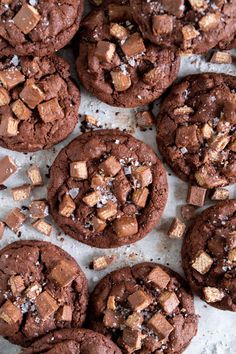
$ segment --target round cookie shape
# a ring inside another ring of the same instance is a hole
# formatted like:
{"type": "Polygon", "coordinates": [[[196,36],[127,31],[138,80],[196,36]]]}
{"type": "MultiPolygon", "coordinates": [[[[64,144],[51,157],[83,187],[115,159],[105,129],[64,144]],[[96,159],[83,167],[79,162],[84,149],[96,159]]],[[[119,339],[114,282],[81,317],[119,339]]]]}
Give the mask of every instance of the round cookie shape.
{"type": "Polygon", "coordinates": [[[151,102],[160,97],[163,92],[167,89],[177,76],[179,69],[180,61],[179,57],[170,49],[162,49],[143,39],[136,23],[134,22],[129,5],[120,5],[112,2],[107,7],[92,11],[83,21],[77,42],[74,47],[78,48],[78,56],[76,61],[77,71],[81,82],[86,89],[102,101],[113,106],[126,107],[137,107],[151,102]]]}
{"type": "Polygon", "coordinates": [[[196,219],[188,231],[184,239],[182,250],[182,265],[189,284],[193,291],[197,293],[202,299],[210,305],[222,310],[236,311],[236,281],[235,277],[236,273],[236,199],[222,202],[203,211],[196,219]]]}
{"type": "Polygon", "coordinates": [[[16,1],[6,1],[0,4],[0,17],[1,21],[0,32],[0,57],[8,57],[12,55],[27,56],[25,55],[44,56],[52,54],[67,45],[78,30],[84,7],[84,0],[63,0],[59,2],[54,0],[49,2],[45,0],[35,1],[28,1],[30,2],[16,0],[16,1]]]}
{"type": "Polygon", "coordinates": [[[155,263],[151,263],[147,262],[138,264],[132,267],[126,267],[112,272],[103,278],[95,288],[91,296],[89,309],[88,320],[89,327],[94,330],[104,334],[112,339],[121,349],[123,353],[162,353],[166,354],[182,352],[188,345],[197,332],[198,319],[195,314],[193,296],[183,278],[169,268],[155,263]]]}
{"type": "Polygon", "coordinates": [[[130,2],[135,21],[139,24],[143,36],[156,44],[166,47],[175,47],[179,52],[196,53],[203,53],[207,52],[212,48],[218,45],[219,41],[228,41],[235,32],[236,28],[236,4],[234,0],[222,1],[218,0],[211,1],[203,0],[134,0],[130,2]]]}
{"type": "Polygon", "coordinates": [[[164,100],[161,106],[157,121],[157,140],[159,151],[176,174],[180,178],[198,185],[205,188],[210,189],[235,183],[236,179],[236,96],[235,92],[236,86],[236,77],[228,75],[207,73],[205,74],[193,75],[185,78],[179,83],[173,86],[169,94],[164,100]]]}
{"type": "Polygon", "coordinates": [[[19,241],[11,244],[4,248],[0,252],[0,285],[1,289],[0,296],[0,334],[11,342],[19,345],[26,346],[30,345],[34,340],[46,334],[50,331],[57,329],[72,327],[79,327],[83,324],[87,307],[88,293],[88,289],[87,280],[82,270],[72,257],[60,248],[48,242],[34,241],[19,241]]]}
{"type": "Polygon", "coordinates": [[[58,331],[53,332],[47,335],[33,343],[29,348],[23,350],[21,354],[39,354],[43,353],[58,354],[58,353],[65,354],[105,354],[121,354],[120,350],[111,340],[104,336],[98,333],[85,329],[63,329],[58,331]]]}
{"type": "Polygon", "coordinates": [[[166,173],[162,164],[152,149],[144,143],[125,133],[115,130],[100,130],[80,135],[59,153],[50,170],[50,179],[48,189],[48,200],[51,214],[58,225],[62,228],[64,232],[77,240],[94,247],[103,248],[112,248],[135,242],[146,236],[152,230],[159,220],[163,212],[167,198],[167,182],[166,173]]]}
{"type": "Polygon", "coordinates": [[[0,146],[13,150],[23,152],[31,152],[49,148],[63,140],[72,132],[78,121],[78,110],[80,102],[80,94],[79,90],[70,78],[70,71],[69,64],[63,59],[56,56],[39,58],[13,56],[11,59],[0,60],[0,146]]]}

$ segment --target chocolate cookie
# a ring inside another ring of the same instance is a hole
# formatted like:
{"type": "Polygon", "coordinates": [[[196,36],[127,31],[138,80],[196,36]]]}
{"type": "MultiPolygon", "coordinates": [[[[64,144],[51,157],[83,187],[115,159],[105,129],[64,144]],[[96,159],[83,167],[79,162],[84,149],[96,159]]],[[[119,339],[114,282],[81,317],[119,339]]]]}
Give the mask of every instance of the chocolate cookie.
{"type": "Polygon", "coordinates": [[[57,331],[47,335],[41,339],[33,343],[32,346],[24,350],[23,350],[21,354],[39,354],[43,353],[58,354],[58,353],[65,354],[121,354],[120,349],[110,340],[104,336],[98,333],[89,330],[81,329],[65,329],[63,330],[57,331]]]}
{"type": "Polygon", "coordinates": [[[156,44],[166,47],[174,47],[178,50],[190,53],[203,53],[216,46],[222,40],[229,40],[236,29],[236,4],[235,0],[227,0],[225,1],[217,0],[212,1],[204,0],[133,0],[130,3],[136,21],[139,25],[143,36],[156,44]]]}
{"type": "Polygon", "coordinates": [[[80,102],[80,94],[79,90],[71,80],[69,64],[63,59],[56,56],[39,58],[40,57],[19,57],[14,56],[12,59],[0,60],[0,145],[11,150],[26,152],[30,152],[49,148],[63,140],[72,132],[78,120],[78,110],[80,102]]]}
{"type": "Polygon", "coordinates": [[[48,189],[48,199],[52,216],[65,233],[82,242],[98,248],[111,248],[135,242],[146,236],[153,228],[160,219],[167,200],[167,182],[166,173],[158,157],[150,147],[128,134],[115,130],[101,130],[80,135],[59,153],[50,170],[50,179],[48,189]]]}
{"type": "Polygon", "coordinates": [[[62,48],[70,41],[78,29],[83,11],[83,0],[72,0],[50,1],[42,0],[38,1],[33,0],[28,3],[25,1],[13,0],[15,1],[1,1],[0,8],[0,57],[15,55],[14,54],[23,56],[27,55],[42,56],[49,55],[62,48]]]}
{"type": "Polygon", "coordinates": [[[182,263],[189,284],[194,291],[208,304],[223,310],[236,311],[236,200],[228,200],[220,203],[209,208],[199,215],[185,237],[182,250],[182,263]]]}
{"type": "Polygon", "coordinates": [[[228,185],[236,182],[236,96],[235,92],[236,88],[236,77],[227,75],[206,73],[208,74],[193,75],[186,77],[179,83],[173,86],[170,93],[166,98],[162,104],[158,118],[157,129],[157,140],[159,149],[161,153],[175,173],[182,179],[191,182],[196,183],[205,188],[211,188],[228,185]]]}
{"type": "Polygon", "coordinates": [[[161,353],[165,354],[176,353],[181,353],[188,345],[197,332],[197,328],[198,320],[195,314],[193,297],[188,287],[183,278],[167,267],[154,263],[142,263],[132,267],[128,267],[117,270],[109,274],[102,279],[95,288],[91,296],[88,319],[90,328],[106,335],[121,347],[123,353],[161,353]]]}
{"type": "Polygon", "coordinates": [[[87,306],[87,300],[88,294],[86,278],[79,266],[71,256],[61,249],[51,243],[36,241],[19,241],[11,244],[4,248],[0,252],[0,334],[13,343],[25,346],[30,345],[35,339],[44,335],[48,332],[57,329],[68,327],[80,327],[83,323],[87,306]]]}
{"type": "Polygon", "coordinates": [[[75,45],[78,49],[79,54],[76,62],[78,74],[81,82],[88,91],[101,100],[111,105],[123,107],[137,107],[151,102],[161,96],[161,95],[175,79],[178,73],[180,61],[178,56],[171,49],[161,49],[147,41],[143,39],[137,25],[133,20],[129,5],[110,4],[105,8],[91,12],[82,22],[78,41],[75,45]]]}

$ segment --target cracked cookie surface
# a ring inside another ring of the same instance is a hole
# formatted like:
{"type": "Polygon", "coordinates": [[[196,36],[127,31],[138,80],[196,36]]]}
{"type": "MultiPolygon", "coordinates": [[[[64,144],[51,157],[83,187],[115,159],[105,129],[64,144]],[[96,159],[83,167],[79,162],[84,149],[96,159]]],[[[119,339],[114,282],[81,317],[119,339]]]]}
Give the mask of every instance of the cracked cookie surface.
{"type": "Polygon", "coordinates": [[[17,344],[24,346],[28,346],[36,339],[55,329],[70,327],[80,327],[84,322],[88,296],[87,281],[83,272],[73,258],[63,250],[52,244],[47,242],[33,241],[18,241],[7,246],[0,251],[0,334],[11,342],[17,344]]]}
{"type": "Polygon", "coordinates": [[[70,78],[70,73],[69,64],[63,59],[56,56],[39,58],[25,57],[15,57],[0,61],[0,145],[9,149],[22,152],[31,152],[49,148],[63,140],[72,132],[78,120],[78,110],[80,102],[80,94],[79,90],[70,78]]]}

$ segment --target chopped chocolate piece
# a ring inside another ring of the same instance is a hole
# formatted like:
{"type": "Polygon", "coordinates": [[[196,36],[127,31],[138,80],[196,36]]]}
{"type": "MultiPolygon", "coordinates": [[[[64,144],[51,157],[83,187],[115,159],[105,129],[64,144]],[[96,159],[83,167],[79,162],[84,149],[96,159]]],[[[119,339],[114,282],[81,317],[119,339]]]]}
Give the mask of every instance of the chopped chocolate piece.
{"type": "Polygon", "coordinates": [[[100,191],[97,191],[93,192],[87,195],[83,198],[83,202],[87,204],[88,206],[92,207],[94,206],[101,200],[102,196],[100,191]]]}
{"type": "Polygon", "coordinates": [[[105,186],[106,182],[105,178],[102,176],[98,174],[96,174],[92,177],[91,182],[91,188],[96,189],[100,189],[97,187],[100,187],[105,186]]]}
{"type": "Polygon", "coordinates": [[[130,328],[125,328],[123,331],[122,339],[125,344],[125,348],[126,346],[128,351],[130,353],[136,352],[134,351],[141,349],[142,345],[142,340],[143,336],[140,330],[134,330],[130,328]]]}
{"type": "Polygon", "coordinates": [[[12,188],[11,191],[13,198],[16,201],[21,201],[29,198],[30,196],[31,190],[31,186],[27,184],[24,184],[24,185],[12,188]]]}
{"type": "Polygon", "coordinates": [[[206,9],[208,7],[207,2],[206,0],[189,0],[190,3],[193,9],[197,11],[202,11],[206,9]]]}
{"type": "Polygon", "coordinates": [[[5,224],[1,221],[0,222],[0,241],[2,239],[4,232],[5,228],[5,224]]]}
{"type": "Polygon", "coordinates": [[[208,140],[212,137],[213,133],[212,127],[207,123],[205,123],[202,128],[202,130],[201,128],[203,138],[208,140]]]}
{"type": "Polygon", "coordinates": [[[76,161],[78,162],[74,162],[70,163],[70,176],[74,178],[83,180],[88,178],[88,174],[86,161],[76,161]]]}
{"type": "Polygon", "coordinates": [[[42,219],[40,219],[31,224],[37,231],[46,235],[46,236],[50,236],[52,231],[52,227],[49,223],[42,219]]]}
{"type": "Polygon", "coordinates": [[[107,7],[109,15],[109,17],[110,21],[114,21],[121,18],[126,18],[129,11],[129,7],[125,5],[122,5],[114,3],[109,3],[108,7],[107,7]]]}
{"type": "Polygon", "coordinates": [[[213,287],[204,287],[203,290],[204,297],[206,301],[206,302],[210,303],[214,303],[220,301],[224,298],[225,295],[223,291],[222,291],[217,288],[213,287]]]}
{"type": "Polygon", "coordinates": [[[173,16],[167,15],[155,15],[154,14],[153,19],[152,27],[154,35],[161,35],[171,33],[173,30],[174,20],[173,16]]]}
{"type": "Polygon", "coordinates": [[[147,200],[149,192],[148,188],[143,188],[141,189],[136,189],[133,193],[132,197],[132,201],[133,201],[135,205],[141,208],[144,208],[146,205],[147,200]]]}
{"type": "Polygon", "coordinates": [[[111,62],[112,60],[116,50],[116,45],[113,43],[106,41],[99,41],[97,44],[97,45],[94,55],[102,62],[112,63],[111,62]]]}
{"type": "Polygon", "coordinates": [[[201,18],[199,22],[199,26],[202,31],[207,32],[214,29],[218,26],[220,21],[221,21],[221,17],[219,13],[209,13],[201,18]]]}
{"type": "Polygon", "coordinates": [[[128,316],[128,317],[125,322],[125,325],[133,329],[141,329],[141,325],[142,325],[144,319],[142,315],[139,313],[135,312],[128,316]]]}
{"type": "Polygon", "coordinates": [[[137,220],[135,216],[123,216],[121,217],[116,219],[113,224],[114,229],[118,237],[128,237],[133,235],[137,233],[139,228],[138,229],[138,224],[137,220]]]}
{"type": "Polygon", "coordinates": [[[57,312],[56,317],[57,321],[61,321],[70,322],[72,321],[72,315],[73,315],[71,306],[67,305],[62,305],[64,306],[61,306],[57,312]]]}
{"type": "Polygon", "coordinates": [[[11,106],[13,112],[19,120],[26,120],[30,119],[32,113],[30,109],[28,109],[26,105],[19,99],[15,101],[11,106]]]}
{"type": "Polygon", "coordinates": [[[25,290],[25,294],[28,299],[34,299],[38,297],[42,291],[42,287],[38,282],[34,282],[25,290]]]}
{"type": "Polygon", "coordinates": [[[25,77],[24,76],[19,70],[15,68],[11,68],[11,69],[0,71],[0,81],[7,90],[11,90],[12,89],[19,84],[25,81],[25,77]]]}
{"type": "Polygon", "coordinates": [[[236,248],[235,248],[231,250],[230,250],[228,254],[228,260],[231,262],[236,262],[236,248]]]}
{"type": "Polygon", "coordinates": [[[26,220],[26,216],[23,214],[19,208],[14,208],[8,213],[4,220],[4,221],[9,228],[14,232],[17,233],[25,220],[26,220]]]}
{"type": "Polygon", "coordinates": [[[47,292],[49,291],[43,291],[36,299],[36,305],[38,313],[42,320],[45,320],[55,313],[59,307],[56,300],[47,292]]]}
{"type": "Polygon", "coordinates": [[[115,258],[114,256],[100,256],[92,261],[92,269],[96,271],[99,271],[105,269],[111,264],[114,262],[115,258]]]}
{"type": "Polygon", "coordinates": [[[225,200],[229,199],[229,191],[227,189],[221,188],[216,188],[213,192],[213,194],[211,196],[211,200],[219,201],[221,200],[225,200]]]}
{"type": "Polygon", "coordinates": [[[5,156],[4,158],[0,160],[0,184],[2,184],[13,174],[17,171],[17,167],[15,163],[11,157],[9,156],[5,156]]]}
{"type": "Polygon", "coordinates": [[[200,32],[196,30],[194,26],[192,25],[185,25],[187,26],[183,26],[182,30],[182,34],[184,39],[184,45],[191,48],[191,41],[190,43],[188,42],[195,38],[199,36],[200,34],[200,32]]]}
{"type": "Polygon", "coordinates": [[[17,136],[19,132],[18,130],[19,120],[18,120],[14,118],[10,115],[4,115],[1,120],[0,125],[0,136],[5,137],[12,137],[17,136]]]}
{"type": "Polygon", "coordinates": [[[110,28],[110,34],[114,37],[120,40],[124,40],[128,37],[128,33],[129,34],[127,29],[126,28],[122,26],[117,23],[111,23],[110,28]]]}
{"type": "Polygon", "coordinates": [[[111,177],[115,176],[121,169],[121,165],[120,164],[116,159],[114,156],[110,156],[110,157],[105,160],[105,161],[100,164],[100,168],[105,175],[111,177]]]}
{"type": "Polygon", "coordinates": [[[169,334],[173,331],[174,328],[166,319],[161,313],[157,313],[149,320],[148,325],[150,329],[151,329],[162,339],[168,338],[169,334]]]}
{"type": "Polygon", "coordinates": [[[109,296],[107,302],[107,309],[114,311],[116,310],[116,303],[115,296],[109,296]]]}
{"type": "Polygon", "coordinates": [[[33,200],[29,206],[29,208],[30,216],[35,219],[41,219],[45,218],[48,214],[48,206],[46,201],[44,200],[33,200]]]}
{"type": "Polygon", "coordinates": [[[218,52],[214,52],[211,58],[210,62],[220,64],[232,64],[232,55],[228,52],[224,52],[216,51],[218,52]]]}
{"type": "Polygon", "coordinates": [[[14,324],[21,320],[22,315],[21,312],[20,308],[19,308],[13,304],[10,300],[8,300],[1,306],[0,311],[0,319],[1,319],[6,322],[10,325],[14,324]]]}
{"type": "Polygon", "coordinates": [[[27,34],[33,30],[37,25],[40,20],[41,17],[38,11],[32,6],[28,4],[24,4],[17,13],[15,17],[14,16],[13,21],[15,24],[20,30],[22,33],[27,34]]]}
{"type": "Polygon", "coordinates": [[[180,239],[182,238],[184,234],[186,229],[186,225],[177,218],[174,218],[172,222],[168,231],[168,236],[172,239],[180,239]]]}
{"type": "Polygon", "coordinates": [[[59,103],[57,98],[54,98],[46,102],[44,102],[38,105],[38,109],[41,119],[46,123],[50,122],[54,122],[56,120],[65,118],[64,117],[64,113],[59,103]]]}
{"type": "Polygon", "coordinates": [[[0,88],[0,107],[6,105],[8,105],[10,102],[10,97],[7,90],[5,88],[1,87],[0,88]]]}
{"type": "Polygon", "coordinates": [[[102,232],[106,227],[107,226],[106,222],[105,222],[102,220],[96,217],[93,217],[92,220],[92,225],[95,231],[98,232],[102,232]]]}
{"type": "Polygon", "coordinates": [[[206,274],[210,269],[213,263],[213,259],[204,251],[202,251],[194,260],[192,263],[192,268],[193,268],[199,272],[201,274],[206,274]]]}
{"type": "Polygon", "coordinates": [[[112,82],[116,91],[118,92],[122,92],[128,90],[132,84],[130,76],[128,73],[124,73],[123,71],[119,70],[120,71],[116,70],[111,72],[112,82]]]}
{"type": "Polygon", "coordinates": [[[14,296],[16,297],[21,294],[21,292],[25,289],[24,280],[20,275],[12,275],[9,280],[10,287],[13,295],[14,296]]]}
{"type": "Polygon", "coordinates": [[[109,328],[117,328],[119,326],[120,322],[120,318],[118,314],[115,311],[109,310],[108,309],[104,311],[104,315],[103,320],[104,325],[109,328]]]}
{"type": "Polygon", "coordinates": [[[189,186],[187,200],[188,203],[192,205],[201,207],[204,205],[205,201],[206,194],[207,190],[204,188],[196,186],[189,186]]]}
{"type": "Polygon", "coordinates": [[[128,296],[128,301],[132,309],[133,310],[137,312],[141,311],[147,308],[153,301],[151,297],[148,294],[141,290],[137,290],[136,292],[128,296]]]}
{"type": "Polygon", "coordinates": [[[147,279],[150,282],[160,290],[162,290],[166,288],[170,280],[170,277],[161,267],[157,266],[156,267],[152,269],[152,271],[148,274],[147,279]]]}
{"type": "Polygon", "coordinates": [[[195,215],[196,210],[195,206],[189,205],[184,205],[182,206],[181,207],[181,214],[182,218],[186,221],[189,221],[193,219],[195,215]]]}
{"type": "Polygon", "coordinates": [[[233,249],[236,248],[236,231],[232,231],[234,232],[230,232],[227,236],[227,242],[229,249],[233,249]]]}
{"type": "Polygon", "coordinates": [[[20,93],[20,98],[30,107],[28,108],[34,109],[40,103],[44,100],[44,94],[38,86],[34,84],[26,84],[23,89],[20,93]]]}
{"type": "Polygon", "coordinates": [[[197,125],[194,125],[190,126],[181,126],[177,129],[176,134],[175,142],[177,147],[182,147],[191,148],[197,146],[198,146],[197,127],[197,125]]]}
{"type": "Polygon", "coordinates": [[[65,217],[70,217],[72,215],[76,208],[76,204],[75,203],[69,194],[65,194],[63,197],[61,202],[59,206],[59,214],[65,217]]]}
{"type": "Polygon", "coordinates": [[[151,111],[141,111],[137,113],[135,117],[136,117],[136,121],[139,128],[144,129],[150,127],[154,124],[154,119],[153,115],[151,111]]]}
{"type": "Polygon", "coordinates": [[[145,187],[149,186],[152,182],[152,173],[150,168],[146,166],[140,166],[133,172],[134,176],[137,180],[138,184],[140,184],[140,187],[144,188],[145,187]]]}
{"type": "Polygon", "coordinates": [[[85,115],[84,120],[85,122],[91,125],[98,126],[98,122],[97,119],[90,115],[85,115]]]}
{"type": "Polygon", "coordinates": [[[168,314],[169,314],[173,313],[175,309],[176,309],[180,302],[178,298],[174,292],[170,292],[166,291],[167,292],[163,292],[159,298],[159,301],[164,311],[168,314]]]}
{"type": "Polygon", "coordinates": [[[57,264],[52,270],[49,275],[49,277],[55,281],[60,287],[66,287],[72,283],[76,278],[78,275],[77,269],[74,267],[73,267],[71,263],[67,261],[61,260],[61,261],[57,263],[57,264]]]}
{"type": "Polygon", "coordinates": [[[140,34],[139,33],[135,33],[131,35],[130,35],[123,45],[121,45],[121,47],[124,53],[127,57],[132,57],[142,53],[146,51],[146,49],[142,38],[140,34]]]}
{"type": "Polygon", "coordinates": [[[30,179],[33,186],[39,186],[43,185],[43,180],[39,167],[35,165],[33,165],[28,169],[27,174],[29,178],[30,179]]]}
{"type": "Polygon", "coordinates": [[[113,217],[117,214],[117,204],[109,200],[106,205],[100,208],[98,208],[97,213],[98,217],[102,220],[105,221],[112,218],[113,217]]]}

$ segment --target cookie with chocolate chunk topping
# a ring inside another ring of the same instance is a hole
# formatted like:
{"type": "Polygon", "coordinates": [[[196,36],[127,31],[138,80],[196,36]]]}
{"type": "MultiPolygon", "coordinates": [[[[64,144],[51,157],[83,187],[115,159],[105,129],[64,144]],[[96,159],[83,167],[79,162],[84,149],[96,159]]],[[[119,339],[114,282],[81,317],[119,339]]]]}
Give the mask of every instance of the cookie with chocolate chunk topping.
{"type": "Polygon", "coordinates": [[[100,130],[80,135],[59,153],[50,170],[50,179],[48,189],[48,200],[52,216],[65,233],[82,242],[98,248],[110,248],[132,243],[146,236],[148,232],[152,230],[161,217],[167,198],[167,182],[166,173],[162,164],[152,149],[147,145],[128,134],[115,130],[100,130]]]}
{"type": "Polygon", "coordinates": [[[80,102],[80,94],[79,90],[70,78],[69,64],[63,59],[56,56],[39,58],[40,57],[14,57],[3,60],[0,60],[0,146],[17,151],[26,152],[30,152],[49,148],[63,140],[72,132],[78,120],[78,110],[80,102]]]}
{"type": "Polygon", "coordinates": [[[0,268],[1,272],[0,279],[0,334],[11,342],[17,344],[24,346],[28,346],[36,339],[55,329],[71,327],[80,327],[84,322],[88,296],[87,281],[83,272],[73,258],[63,250],[52,244],[47,242],[33,241],[18,241],[7,246],[0,251],[0,268]]]}
{"type": "Polygon", "coordinates": [[[78,29],[83,11],[83,0],[62,0],[59,2],[54,0],[49,2],[45,0],[36,1],[28,1],[30,2],[15,0],[13,1],[1,1],[0,6],[0,57],[5,57],[13,55],[19,55],[24,56],[28,55],[41,56],[52,54],[65,46],[72,38],[78,29]]]}
{"type": "Polygon", "coordinates": [[[178,177],[206,189],[211,189],[235,183],[236,181],[236,96],[235,92],[236,86],[236,77],[222,74],[207,73],[205,74],[193,75],[185,78],[179,83],[173,86],[169,94],[162,103],[157,122],[157,141],[159,149],[162,155],[178,177]]]}
{"type": "Polygon", "coordinates": [[[86,89],[102,101],[114,106],[127,107],[137,107],[151,102],[158,98],[169,86],[175,79],[178,73],[180,60],[178,56],[170,49],[161,49],[151,43],[143,38],[136,23],[133,19],[132,13],[127,3],[123,5],[115,3],[111,3],[107,7],[92,11],[88,16],[84,18],[78,38],[75,42],[75,48],[78,48],[77,67],[77,71],[81,82],[86,89]]]}
{"type": "Polygon", "coordinates": [[[111,338],[121,349],[123,354],[130,353],[180,353],[187,347],[193,337],[196,336],[198,320],[195,314],[193,296],[183,278],[169,268],[155,263],[141,263],[132,267],[128,267],[116,270],[107,275],[98,283],[93,292],[90,299],[88,322],[90,328],[111,338]]]}
{"type": "Polygon", "coordinates": [[[134,16],[134,18],[139,25],[143,36],[156,44],[166,47],[175,48],[181,52],[194,53],[204,53],[216,46],[221,42],[225,42],[230,41],[236,30],[236,4],[234,0],[227,0],[225,1],[217,0],[212,1],[202,0],[133,0],[130,3],[134,16]]]}
{"type": "Polygon", "coordinates": [[[182,249],[182,263],[188,282],[192,289],[200,296],[202,300],[206,302],[210,305],[222,310],[236,311],[236,200],[228,200],[220,203],[205,210],[197,217],[185,236],[182,249]]]}

